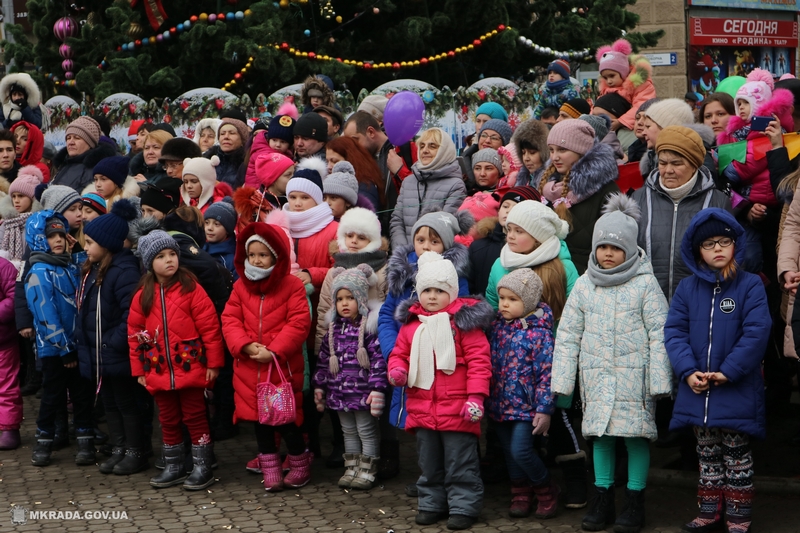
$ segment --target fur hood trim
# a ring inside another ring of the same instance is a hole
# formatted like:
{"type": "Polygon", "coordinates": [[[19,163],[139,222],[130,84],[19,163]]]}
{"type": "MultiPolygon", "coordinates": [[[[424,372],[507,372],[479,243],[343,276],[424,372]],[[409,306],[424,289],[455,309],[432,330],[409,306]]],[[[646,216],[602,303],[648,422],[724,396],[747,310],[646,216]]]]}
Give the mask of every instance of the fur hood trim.
{"type": "MultiPolygon", "coordinates": [[[[408,260],[408,255],[414,251],[414,245],[410,244],[396,248],[388,260],[386,276],[388,292],[395,296],[402,295],[408,283],[414,283],[417,270],[415,265],[411,265],[408,260]]],[[[469,276],[470,266],[468,249],[460,243],[456,243],[449,249],[444,251],[442,258],[452,261],[459,278],[465,278],[469,276]]]]}
{"type": "Polygon", "coordinates": [[[476,223],[475,230],[477,234],[476,240],[484,238],[490,235],[494,230],[496,226],[498,221],[498,217],[486,217],[476,223]]]}
{"type": "MultiPolygon", "coordinates": [[[[461,304],[453,314],[453,319],[457,328],[460,330],[467,331],[475,329],[487,330],[491,326],[496,314],[490,304],[480,295],[470,295],[472,296],[459,297],[457,301],[461,304]]],[[[408,321],[411,315],[416,315],[415,310],[411,307],[418,303],[417,296],[413,296],[400,303],[395,311],[395,319],[404,324],[408,321]]]]}
{"type": "MultiPolygon", "coordinates": [[[[142,189],[134,177],[134,176],[128,175],[121,189],[123,193],[114,199],[124,198],[128,198],[138,197],[142,189]]],[[[90,183],[82,190],[81,195],[83,196],[89,193],[97,193],[93,182],[90,183]]]]}
{"type": "Polygon", "coordinates": [[[511,141],[517,149],[517,153],[521,162],[523,153],[522,148],[523,142],[531,145],[535,148],[542,154],[548,154],[547,141],[549,131],[546,125],[540,121],[535,119],[529,119],[519,125],[512,136],[511,141]]]}
{"type": "MultiPolygon", "coordinates": [[[[788,132],[794,131],[794,121],[792,115],[792,111],[794,104],[794,97],[790,90],[784,89],[775,89],[770,100],[758,109],[758,116],[768,116],[777,115],[780,122],[781,128],[788,132]]],[[[725,140],[724,135],[732,133],[746,125],[744,121],[737,115],[731,115],[726,131],[718,136],[718,140],[725,140]]]]}
{"type": "Polygon", "coordinates": [[[194,137],[193,137],[192,141],[199,146],[200,135],[203,129],[210,128],[212,129],[215,135],[215,145],[218,144],[218,130],[222,120],[215,118],[206,118],[199,121],[195,129],[194,137]]]}
{"type": "Polygon", "coordinates": [[[62,148],[56,155],[53,161],[54,168],[58,169],[67,164],[77,163],[82,164],[88,168],[92,168],[103,159],[117,155],[117,153],[113,146],[104,142],[100,142],[95,148],[91,149],[84,153],[73,158],[69,158],[66,147],[62,148]]]}
{"type": "Polygon", "coordinates": [[[0,95],[2,95],[2,101],[4,105],[10,102],[10,97],[9,90],[12,84],[17,84],[25,88],[27,95],[27,100],[29,107],[34,108],[40,104],[41,98],[41,94],[37,85],[30,75],[26,73],[14,73],[5,75],[0,82],[0,95]]]}
{"type": "MultiPolygon", "coordinates": [[[[569,174],[569,190],[581,201],[590,197],[601,189],[607,184],[617,179],[619,174],[618,168],[612,147],[606,144],[599,143],[594,146],[581,158],[574,164],[569,174]]],[[[542,168],[547,168],[549,164],[542,168]]]]}
{"type": "Polygon", "coordinates": [[[3,194],[7,194],[10,187],[10,182],[4,177],[0,176],[0,190],[3,194]]]}
{"type": "Polygon", "coordinates": [[[295,168],[295,173],[301,169],[309,169],[317,171],[323,181],[326,179],[328,174],[327,163],[318,157],[312,157],[314,156],[301,159],[297,164],[295,168]]]}
{"type": "MultiPolygon", "coordinates": [[[[0,217],[4,220],[14,218],[20,214],[14,209],[12,199],[10,195],[6,195],[0,199],[0,217]]],[[[33,199],[30,212],[34,213],[42,210],[43,208],[39,201],[35,199],[33,199]]]]}
{"type": "Polygon", "coordinates": [[[631,69],[629,74],[624,83],[624,85],[629,85],[633,92],[646,82],[652,78],[652,67],[649,61],[644,55],[638,54],[632,54],[628,56],[628,61],[631,69]]]}
{"type": "MultiPolygon", "coordinates": [[[[162,229],[161,222],[153,217],[148,216],[138,218],[130,222],[129,225],[128,239],[134,247],[137,247],[139,238],[157,229],[162,229]]],[[[138,250],[136,253],[138,257],[138,250]]]]}

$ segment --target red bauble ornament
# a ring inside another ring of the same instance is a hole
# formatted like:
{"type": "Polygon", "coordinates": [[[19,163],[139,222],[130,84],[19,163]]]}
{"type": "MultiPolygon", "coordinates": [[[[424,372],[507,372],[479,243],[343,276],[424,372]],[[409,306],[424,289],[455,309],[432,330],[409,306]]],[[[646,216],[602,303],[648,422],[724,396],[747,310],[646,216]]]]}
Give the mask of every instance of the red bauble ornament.
{"type": "Polygon", "coordinates": [[[486,96],[486,92],[483,90],[479,90],[478,93],[479,98],[482,100],[484,100],[486,96]]]}
{"type": "Polygon", "coordinates": [[[218,110],[223,108],[224,104],[224,102],[222,99],[218,98],[216,99],[215,100],[215,105],[218,110]]]}
{"type": "Polygon", "coordinates": [[[167,114],[167,115],[164,116],[163,121],[166,123],[171,123],[171,116],[167,114]]]}
{"type": "Polygon", "coordinates": [[[316,54],[313,52],[309,52],[308,54],[308,58],[313,60],[314,59],[316,58],[316,54]]]}
{"type": "Polygon", "coordinates": [[[428,60],[428,59],[424,57],[420,59],[420,64],[423,65],[427,65],[429,61],[428,60]]]}
{"type": "Polygon", "coordinates": [[[169,33],[173,35],[177,34],[177,29],[176,27],[172,27],[171,29],[170,27],[169,33]]]}
{"type": "Polygon", "coordinates": [[[190,20],[190,22],[194,24],[195,23],[198,21],[198,17],[196,15],[192,15],[189,20],[190,20]]]}
{"type": "Polygon", "coordinates": [[[237,73],[234,75],[234,79],[239,80],[240,80],[242,76],[241,73],[237,73]]]}
{"type": "Polygon", "coordinates": [[[217,20],[224,21],[226,20],[226,17],[224,13],[219,13],[217,16],[217,20]]]}
{"type": "Polygon", "coordinates": [[[469,109],[470,108],[466,105],[462,105],[461,110],[463,114],[467,114],[469,109]]]}
{"type": "Polygon", "coordinates": [[[364,63],[363,68],[367,70],[373,69],[372,68],[372,64],[367,62],[368,63],[364,63]]]}
{"type": "Polygon", "coordinates": [[[128,106],[130,113],[133,114],[136,112],[136,105],[132,103],[131,102],[128,106]]]}
{"type": "Polygon", "coordinates": [[[104,114],[108,114],[110,110],[110,107],[108,105],[104,105],[103,108],[103,112],[104,114]]]}
{"type": "Polygon", "coordinates": [[[476,39],[473,41],[473,45],[477,47],[480,46],[481,46],[482,42],[480,39],[476,39]]]}
{"type": "MultiPolygon", "coordinates": [[[[67,107],[65,110],[65,113],[67,117],[70,117],[72,113],[72,109],[71,107],[67,107]]],[[[58,84],[58,82],[55,83],[58,84]]]]}
{"type": "Polygon", "coordinates": [[[447,53],[448,57],[452,58],[455,57],[455,53],[454,51],[450,51],[447,53]]]}
{"type": "Polygon", "coordinates": [[[136,47],[140,47],[142,43],[141,40],[137,40],[135,41],[134,42],[134,43],[136,47]]]}
{"type": "Polygon", "coordinates": [[[180,103],[180,106],[183,111],[184,111],[191,105],[186,101],[185,100],[180,103]]]}
{"type": "Polygon", "coordinates": [[[287,50],[291,47],[285,42],[283,42],[280,46],[281,50],[287,50]]]}
{"type": "Polygon", "coordinates": [[[506,29],[505,25],[501,24],[497,27],[498,31],[504,31],[506,29]]]}
{"type": "Polygon", "coordinates": [[[399,70],[401,67],[400,63],[399,62],[395,62],[392,64],[392,68],[395,70],[399,70]]]}

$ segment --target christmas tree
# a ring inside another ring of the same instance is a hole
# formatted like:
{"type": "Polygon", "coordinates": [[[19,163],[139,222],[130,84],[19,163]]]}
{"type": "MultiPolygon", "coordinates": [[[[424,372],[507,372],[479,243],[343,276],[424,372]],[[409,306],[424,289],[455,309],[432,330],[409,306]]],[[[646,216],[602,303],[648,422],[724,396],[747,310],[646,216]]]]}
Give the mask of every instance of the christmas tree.
{"type": "MultiPolygon", "coordinates": [[[[173,96],[197,87],[227,87],[235,93],[266,94],[291,83],[301,82],[308,74],[325,73],[340,87],[345,84],[355,94],[362,88],[372,89],[395,78],[416,78],[440,87],[469,85],[481,77],[521,78],[552,60],[554,55],[538,53],[520,41],[520,36],[550,49],[565,51],[591,49],[609,43],[635,27],[638,17],[624,8],[636,0],[225,0],[114,0],[78,0],[72,7],[50,0],[28,0],[28,10],[36,45],[32,44],[18,26],[6,26],[15,43],[3,42],[6,62],[13,59],[13,70],[29,70],[46,92],[89,93],[97,100],[118,92],[131,92],[146,98],[173,96]],[[74,36],[58,35],[53,30],[57,20],[72,16],[78,25],[74,36]],[[498,26],[512,29],[496,32],[498,26]],[[75,79],[64,85],[64,77],[75,79]]],[[[661,34],[626,34],[635,47],[655,44],[661,34]]]]}

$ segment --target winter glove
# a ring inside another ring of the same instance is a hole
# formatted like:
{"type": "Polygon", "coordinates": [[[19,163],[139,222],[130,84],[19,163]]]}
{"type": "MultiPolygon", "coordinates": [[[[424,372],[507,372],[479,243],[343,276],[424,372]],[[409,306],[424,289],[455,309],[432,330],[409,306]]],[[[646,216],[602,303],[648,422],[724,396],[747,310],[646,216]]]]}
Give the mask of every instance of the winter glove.
{"type": "Polygon", "coordinates": [[[388,377],[390,382],[393,386],[401,387],[406,385],[408,377],[408,373],[404,370],[399,368],[395,368],[389,371],[388,377]]]}
{"type": "Polygon", "coordinates": [[[469,395],[468,398],[463,407],[460,414],[467,422],[474,423],[480,422],[484,414],[484,397],[481,395],[469,395]]]}
{"type": "Polygon", "coordinates": [[[318,412],[324,412],[325,408],[325,392],[321,389],[314,389],[314,401],[316,408],[318,412]]]}
{"type": "Polygon", "coordinates": [[[378,418],[382,415],[385,404],[385,397],[384,393],[376,391],[372,391],[369,395],[365,403],[370,406],[370,412],[373,417],[378,418]]]}
{"type": "Polygon", "coordinates": [[[12,103],[16,105],[21,110],[28,106],[27,99],[25,98],[19,98],[15,100],[12,100],[12,103]]]}

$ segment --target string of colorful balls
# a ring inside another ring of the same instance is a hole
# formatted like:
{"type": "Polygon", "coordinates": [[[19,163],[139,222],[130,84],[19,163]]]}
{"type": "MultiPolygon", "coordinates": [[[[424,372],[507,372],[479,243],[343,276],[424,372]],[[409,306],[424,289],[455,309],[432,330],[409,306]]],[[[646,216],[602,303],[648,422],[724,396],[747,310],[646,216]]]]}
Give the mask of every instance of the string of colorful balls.
{"type": "Polygon", "coordinates": [[[117,47],[117,51],[133,51],[138,48],[159,43],[169,39],[173,36],[190,29],[192,25],[199,22],[213,24],[217,21],[240,21],[252,15],[252,11],[248,9],[243,11],[214,14],[201,13],[200,15],[194,15],[182,23],[180,23],[161,33],[151,37],[139,40],[139,39],[125,43],[117,47]]]}

